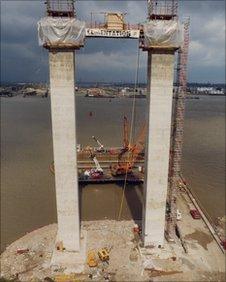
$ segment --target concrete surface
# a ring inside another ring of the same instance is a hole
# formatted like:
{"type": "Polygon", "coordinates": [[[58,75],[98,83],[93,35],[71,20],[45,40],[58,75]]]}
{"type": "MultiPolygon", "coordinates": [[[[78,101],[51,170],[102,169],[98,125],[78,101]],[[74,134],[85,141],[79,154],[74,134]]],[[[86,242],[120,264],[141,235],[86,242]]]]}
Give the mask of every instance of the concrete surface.
{"type": "Polygon", "coordinates": [[[76,132],[75,128],[76,124],[75,120],[76,116],[75,109],[75,98],[74,87],[75,83],[74,76],[75,62],[74,51],[49,51],[50,78],[51,110],[54,157],[55,173],[55,180],[57,207],[58,231],[57,237],[59,241],[63,243],[63,247],[68,251],[74,251],[76,252],[80,250],[80,234],[79,211],[78,183],[77,168],[76,137],[76,132]]]}
{"type": "Polygon", "coordinates": [[[148,131],[146,143],[146,158],[145,163],[146,171],[144,189],[143,225],[144,232],[143,237],[145,246],[152,245],[162,245],[164,242],[165,211],[167,192],[170,143],[171,119],[172,108],[173,88],[174,60],[174,51],[160,51],[148,51],[148,86],[147,90],[148,122],[148,131]]]}
{"type": "MultiPolygon", "coordinates": [[[[98,266],[94,268],[89,267],[85,263],[83,273],[76,275],[76,279],[80,281],[104,281],[106,276],[112,281],[203,281],[225,281],[225,255],[219,247],[206,226],[203,220],[194,220],[189,213],[189,208],[191,203],[184,190],[180,188],[178,198],[178,207],[182,214],[182,220],[178,222],[182,233],[183,239],[187,247],[187,254],[184,250],[179,239],[174,243],[165,242],[164,246],[160,248],[156,247],[142,248],[140,237],[133,233],[134,221],[119,221],[107,220],[82,222],[82,231],[87,230],[87,236],[86,255],[91,249],[97,254],[98,249],[106,247],[111,249],[109,264],[104,264],[99,261],[98,266]]],[[[8,279],[16,278],[20,281],[43,281],[45,277],[53,278],[60,274],[70,272],[70,267],[61,267],[57,268],[49,267],[54,246],[54,242],[57,230],[57,225],[53,224],[34,231],[28,234],[11,244],[1,256],[1,276],[8,279]],[[17,254],[17,249],[28,249],[28,252],[23,254],[17,254]]]]}
{"type": "Polygon", "coordinates": [[[86,251],[87,243],[87,232],[83,229],[80,244],[80,251],[78,252],[70,251],[64,250],[66,251],[60,251],[55,248],[54,248],[50,264],[53,271],[57,269],[63,268],[64,269],[66,274],[75,273],[81,273],[83,272],[85,267],[86,257],[87,249],[86,251]]]}

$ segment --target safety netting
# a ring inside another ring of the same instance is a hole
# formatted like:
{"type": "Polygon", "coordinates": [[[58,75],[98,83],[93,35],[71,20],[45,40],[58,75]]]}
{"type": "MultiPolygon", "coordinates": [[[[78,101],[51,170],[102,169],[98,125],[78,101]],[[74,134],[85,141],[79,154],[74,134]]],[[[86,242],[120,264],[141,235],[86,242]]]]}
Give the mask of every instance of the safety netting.
{"type": "Polygon", "coordinates": [[[178,48],[182,46],[184,38],[183,37],[183,25],[178,22],[179,21],[171,20],[153,20],[143,24],[144,36],[144,43],[145,47],[169,47],[178,48]]]}
{"type": "Polygon", "coordinates": [[[55,45],[58,44],[67,44],[80,46],[84,44],[85,36],[85,23],[84,21],[80,21],[74,18],[70,18],[56,17],[57,18],[50,17],[46,17],[41,19],[38,23],[38,29],[39,45],[41,46],[45,44],[55,45]]]}

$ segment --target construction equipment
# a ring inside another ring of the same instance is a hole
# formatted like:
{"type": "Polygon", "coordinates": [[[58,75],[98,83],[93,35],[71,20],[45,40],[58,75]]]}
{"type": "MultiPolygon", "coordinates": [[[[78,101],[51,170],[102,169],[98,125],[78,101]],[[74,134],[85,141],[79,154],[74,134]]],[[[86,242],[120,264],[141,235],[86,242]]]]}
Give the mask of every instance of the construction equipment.
{"type": "Polygon", "coordinates": [[[93,251],[89,251],[88,254],[87,259],[87,263],[89,267],[96,267],[98,264],[95,252],[93,251]]]}
{"type": "Polygon", "coordinates": [[[56,249],[59,251],[64,251],[65,249],[63,245],[63,243],[64,242],[60,241],[56,243],[56,249]]]}
{"type": "Polygon", "coordinates": [[[100,165],[95,155],[91,154],[91,158],[92,158],[96,166],[96,167],[95,171],[99,173],[103,174],[103,170],[100,165]]]}
{"type": "Polygon", "coordinates": [[[91,149],[90,150],[90,158],[94,161],[96,168],[93,168],[89,170],[87,170],[84,172],[84,176],[89,177],[91,177],[93,179],[97,179],[102,177],[103,175],[103,170],[100,165],[96,157],[93,153],[91,149]]]}
{"type": "Polygon", "coordinates": [[[224,250],[226,250],[226,240],[222,240],[221,243],[222,247],[223,245],[224,250]]]}
{"type": "Polygon", "coordinates": [[[101,261],[104,262],[108,262],[109,261],[109,257],[110,251],[106,248],[104,248],[98,251],[98,255],[101,261]]]}
{"type": "Polygon", "coordinates": [[[139,136],[137,141],[134,145],[130,145],[127,138],[126,137],[128,134],[128,128],[127,119],[124,118],[124,147],[119,154],[118,159],[118,163],[110,166],[111,174],[114,176],[119,176],[132,173],[132,169],[136,160],[137,160],[138,156],[143,152],[144,148],[144,144],[146,133],[147,126],[146,122],[145,124],[142,128],[138,136],[139,136]],[[127,124],[125,127],[125,123],[127,124]]]}
{"type": "Polygon", "coordinates": [[[29,252],[29,251],[28,247],[27,249],[17,249],[16,253],[19,254],[24,254],[29,252]]]}
{"type": "Polygon", "coordinates": [[[94,136],[92,136],[92,137],[99,146],[98,150],[96,151],[102,152],[100,151],[104,151],[104,145],[94,136]]]}
{"type": "Polygon", "coordinates": [[[126,116],[124,116],[123,131],[123,145],[124,149],[128,149],[129,148],[129,144],[128,131],[128,121],[126,116]]]}
{"type": "Polygon", "coordinates": [[[111,165],[110,167],[111,173],[113,176],[119,176],[132,173],[132,165],[131,167],[130,163],[126,162],[125,163],[117,162],[119,163],[115,165],[111,165]]]}
{"type": "Polygon", "coordinates": [[[193,219],[201,219],[201,215],[197,209],[193,209],[189,211],[191,212],[190,213],[193,219]]]}
{"type": "Polygon", "coordinates": [[[57,282],[79,282],[78,277],[77,279],[76,274],[60,274],[58,276],[57,274],[54,278],[54,281],[57,282]]]}

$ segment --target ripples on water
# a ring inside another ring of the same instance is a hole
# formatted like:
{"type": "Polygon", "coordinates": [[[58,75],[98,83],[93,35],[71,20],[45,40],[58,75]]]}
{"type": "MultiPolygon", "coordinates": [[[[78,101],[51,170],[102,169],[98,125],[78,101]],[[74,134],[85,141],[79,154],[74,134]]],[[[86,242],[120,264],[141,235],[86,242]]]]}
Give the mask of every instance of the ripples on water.
{"type": "MultiPolygon", "coordinates": [[[[10,243],[27,232],[39,227],[56,221],[56,210],[54,184],[54,179],[47,168],[53,159],[51,132],[50,99],[13,97],[9,99],[2,97],[1,110],[1,169],[1,218],[2,225],[1,232],[2,250],[10,243]]],[[[186,111],[183,171],[193,191],[198,197],[201,204],[212,218],[223,215],[225,204],[225,120],[224,97],[203,97],[199,100],[187,100],[186,111]]],[[[105,146],[117,146],[122,144],[122,123],[124,114],[130,119],[132,104],[132,99],[97,99],[77,97],[77,119],[78,143],[85,145],[95,145],[91,137],[95,134],[105,146]],[[91,110],[93,115],[88,115],[91,110]]],[[[121,197],[122,187],[115,185],[96,185],[83,187],[80,194],[81,202],[81,218],[88,220],[110,218],[116,218],[121,197]]],[[[123,218],[140,218],[142,210],[142,195],[140,187],[127,187],[123,213],[123,218]]],[[[138,99],[136,105],[136,120],[135,135],[145,120],[145,99],[138,99]]]]}

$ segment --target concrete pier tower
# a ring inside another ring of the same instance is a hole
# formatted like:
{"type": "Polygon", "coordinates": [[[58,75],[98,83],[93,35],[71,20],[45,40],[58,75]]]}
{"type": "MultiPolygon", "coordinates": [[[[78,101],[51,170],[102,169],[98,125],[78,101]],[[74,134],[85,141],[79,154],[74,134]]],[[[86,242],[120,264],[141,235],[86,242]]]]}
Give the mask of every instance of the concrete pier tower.
{"type": "Polygon", "coordinates": [[[146,170],[144,188],[144,201],[142,222],[143,238],[144,246],[148,246],[152,245],[156,246],[164,244],[166,202],[168,185],[168,179],[170,148],[171,123],[173,92],[174,66],[174,54],[182,42],[180,26],[177,20],[174,7],[169,9],[169,2],[165,10],[163,6],[156,6],[155,1],[149,1],[149,19],[144,25],[144,39],[141,46],[144,51],[148,51],[148,72],[147,76],[148,82],[147,94],[148,120],[148,128],[146,144],[146,157],[145,164],[146,170]]]}
{"type": "Polygon", "coordinates": [[[67,49],[59,50],[51,48],[49,54],[50,76],[51,110],[52,125],[53,145],[54,156],[55,178],[56,195],[57,205],[58,235],[57,234],[59,244],[62,244],[62,247],[69,251],[79,251],[80,247],[80,234],[79,211],[78,181],[77,172],[76,138],[75,114],[74,73],[75,63],[74,62],[75,57],[73,49],[67,49]]]}
{"type": "Polygon", "coordinates": [[[77,169],[76,132],[75,93],[75,57],[74,50],[78,49],[84,44],[85,32],[85,23],[75,19],[73,1],[64,6],[62,4],[58,7],[54,1],[47,1],[47,16],[39,21],[38,26],[39,38],[40,44],[49,50],[51,108],[52,128],[56,194],[57,212],[58,229],[56,241],[56,248],[53,254],[52,263],[61,266],[75,262],[75,256],[72,254],[81,252],[80,239],[79,197],[77,169]]]}
{"type": "Polygon", "coordinates": [[[152,245],[163,245],[164,239],[165,217],[165,212],[168,182],[169,157],[170,147],[171,118],[172,108],[174,62],[174,51],[165,49],[154,49],[148,51],[148,103],[148,130],[146,146],[146,174],[144,187],[145,187],[143,216],[144,244],[145,246],[152,245]]]}

